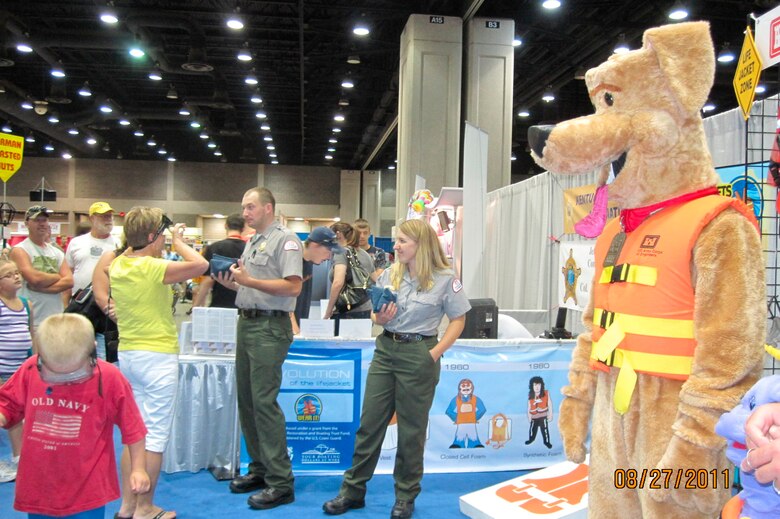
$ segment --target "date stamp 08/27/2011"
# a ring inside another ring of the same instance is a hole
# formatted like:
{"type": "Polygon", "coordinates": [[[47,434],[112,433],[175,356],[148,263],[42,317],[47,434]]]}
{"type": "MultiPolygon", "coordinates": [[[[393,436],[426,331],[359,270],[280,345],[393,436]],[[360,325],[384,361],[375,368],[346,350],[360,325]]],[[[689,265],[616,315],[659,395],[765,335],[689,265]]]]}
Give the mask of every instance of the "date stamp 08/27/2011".
{"type": "Polygon", "coordinates": [[[613,476],[615,489],[707,489],[730,488],[732,480],[730,470],[726,469],[719,470],[713,469],[648,469],[615,469],[613,476]]]}

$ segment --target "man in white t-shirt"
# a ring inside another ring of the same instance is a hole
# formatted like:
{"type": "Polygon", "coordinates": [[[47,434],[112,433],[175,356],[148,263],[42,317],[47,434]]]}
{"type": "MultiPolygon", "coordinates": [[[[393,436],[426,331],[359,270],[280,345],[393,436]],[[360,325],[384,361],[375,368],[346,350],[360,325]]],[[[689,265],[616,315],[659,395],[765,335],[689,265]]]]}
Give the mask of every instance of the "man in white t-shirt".
{"type": "Polygon", "coordinates": [[[118,242],[111,234],[113,227],[113,218],[114,210],[108,203],[99,201],[92,204],[89,209],[89,219],[91,223],[91,229],[89,233],[74,237],[69,243],[65,255],[65,259],[73,271],[74,283],[72,294],[84,288],[92,281],[92,276],[95,266],[104,252],[112,251],[118,248],[118,242]]]}
{"type": "Polygon", "coordinates": [[[64,308],[62,292],[69,293],[73,285],[73,278],[70,267],[64,260],[64,254],[60,249],[49,242],[51,234],[48,211],[45,207],[37,205],[29,208],[25,216],[25,222],[28,229],[28,237],[12,249],[10,257],[16,264],[23,278],[22,285],[19,296],[27,298],[32,305],[35,328],[47,317],[62,312],[64,308]]]}
{"type": "MultiPolygon", "coordinates": [[[[118,248],[119,243],[111,234],[113,227],[113,219],[114,209],[106,202],[98,201],[91,205],[88,212],[91,225],[90,232],[73,238],[69,243],[65,255],[66,262],[73,270],[74,285],[72,290],[73,294],[91,283],[94,270],[98,261],[104,252],[112,251],[118,248]]],[[[97,351],[99,358],[106,360],[105,339],[101,329],[96,333],[97,351]]]]}

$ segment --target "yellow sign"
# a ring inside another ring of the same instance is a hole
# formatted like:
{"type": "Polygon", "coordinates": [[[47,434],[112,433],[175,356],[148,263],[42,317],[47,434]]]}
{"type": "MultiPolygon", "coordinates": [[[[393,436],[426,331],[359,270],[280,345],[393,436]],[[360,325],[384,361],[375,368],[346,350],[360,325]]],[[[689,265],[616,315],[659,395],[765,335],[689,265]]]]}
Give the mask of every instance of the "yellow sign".
{"type": "Polygon", "coordinates": [[[0,178],[6,183],[22,165],[24,142],[23,137],[4,133],[0,133],[0,178]]]}
{"type": "Polygon", "coordinates": [[[734,90],[745,121],[749,118],[755,92],[759,79],[762,67],[760,56],[756,48],[750,27],[746,27],[745,37],[733,81],[734,90]]]}
{"type": "MultiPolygon", "coordinates": [[[[577,222],[586,216],[593,209],[593,201],[595,194],[596,186],[592,184],[564,190],[564,233],[575,233],[574,226],[577,222]]],[[[620,209],[614,202],[610,201],[608,205],[608,220],[613,218],[619,215],[620,209]]]]}

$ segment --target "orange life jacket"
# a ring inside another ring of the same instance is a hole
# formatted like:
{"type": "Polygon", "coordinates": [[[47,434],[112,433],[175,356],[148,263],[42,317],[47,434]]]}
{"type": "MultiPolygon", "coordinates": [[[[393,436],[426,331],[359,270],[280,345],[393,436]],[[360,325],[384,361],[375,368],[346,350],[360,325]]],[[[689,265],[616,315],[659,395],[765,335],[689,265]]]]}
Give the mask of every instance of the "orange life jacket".
{"type": "Polygon", "coordinates": [[[695,296],[690,273],[693,250],[701,231],[710,221],[727,208],[732,207],[756,223],[752,213],[740,200],[716,195],[710,195],[661,209],[649,217],[632,232],[627,234],[614,266],[603,266],[613,239],[621,230],[619,219],[610,221],[595,245],[596,268],[593,298],[594,302],[591,367],[608,372],[611,366],[620,368],[614,396],[615,409],[622,414],[627,411],[638,373],[685,381],[690,374],[696,345],[693,317],[695,296]]]}
{"type": "Polygon", "coordinates": [[[546,389],[539,398],[535,398],[529,399],[529,413],[532,419],[544,418],[548,416],[549,394],[546,389]]]}
{"type": "Polygon", "coordinates": [[[467,423],[477,423],[476,412],[476,396],[472,393],[468,402],[464,402],[459,394],[456,399],[456,405],[457,413],[456,424],[467,423]]]}

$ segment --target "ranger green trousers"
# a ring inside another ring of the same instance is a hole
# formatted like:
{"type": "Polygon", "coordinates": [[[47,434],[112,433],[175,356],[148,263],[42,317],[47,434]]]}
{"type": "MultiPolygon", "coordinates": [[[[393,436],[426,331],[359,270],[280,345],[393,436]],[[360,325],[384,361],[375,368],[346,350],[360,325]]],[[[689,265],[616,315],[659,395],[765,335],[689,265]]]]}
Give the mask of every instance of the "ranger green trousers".
{"type": "Polygon", "coordinates": [[[420,482],[423,475],[423,459],[429,413],[440,372],[440,361],[434,362],[429,352],[437,343],[436,337],[419,342],[399,343],[381,334],[376,341],[376,347],[367,377],[365,393],[359,428],[357,432],[351,468],[346,471],[339,494],[352,499],[362,499],[366,492],[366,483],[372,477],[380,455],[385,432],[394,412],[397,414],[398,443],[394,473],[396,499],[414,500],[421,490],[420,482]]]}
{"type": "Polygon", "coordinates": [[[236,375],[239,418],[247,449],[252,461],[249,466],[249,472],[264,477],[267,486],[285,491],[294,489],[291,463],[287,450],[285,417],[277,401],[282,378],[282,366],[292,342],[291,322],[288,315],[280,316],[262,316],[255,318],[240,318],[238,322],[236,357],[236,375]]]}

